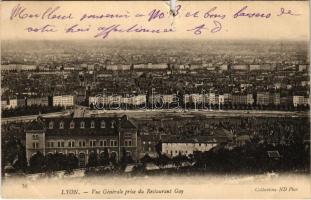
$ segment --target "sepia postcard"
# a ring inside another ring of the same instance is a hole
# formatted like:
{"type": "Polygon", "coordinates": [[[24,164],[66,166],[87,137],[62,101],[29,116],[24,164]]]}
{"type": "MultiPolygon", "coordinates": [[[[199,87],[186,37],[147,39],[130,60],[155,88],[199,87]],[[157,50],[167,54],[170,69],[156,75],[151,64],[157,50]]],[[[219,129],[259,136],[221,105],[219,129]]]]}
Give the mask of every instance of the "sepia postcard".
{"type": "Polygon", "coordinates": [[[233,199],[311,199],[310,152],[310,92],[309,1],[173,1],[1,1],[1,197],[20,199],[233,199]]]}

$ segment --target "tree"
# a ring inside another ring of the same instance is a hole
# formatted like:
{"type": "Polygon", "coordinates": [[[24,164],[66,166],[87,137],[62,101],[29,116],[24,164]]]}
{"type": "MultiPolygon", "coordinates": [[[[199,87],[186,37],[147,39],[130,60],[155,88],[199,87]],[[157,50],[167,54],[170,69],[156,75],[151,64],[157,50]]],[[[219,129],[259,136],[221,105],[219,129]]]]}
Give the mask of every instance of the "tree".
{"type": "Polygon", "coordinates": [[[181,166],[181,164],[183,160],[183,158],[180,152],[179,153],[177,156],[173,157],[173,162],[175,166],[181,166]]]}
{"type": "Polygon", "coordinates": [[[117,154],[114,152],[112,152],[110,156],[110,162],[115,166],[117,163],[117,154]]]}
{"type": "Polygon", "coordinates": [[[63,170],[67,169],[68,166],[67,157],[65,154],[59,153],[60,154],[56,154],[58,155],[57,158],[59,169],[57,170],[63,170]]]}
{"type": "Polygon", "coordinates": [[[88,164],[88,167],[94,167],[98,165],[97,152],[96,151],[92,151],[89,156],[88,162],[87,166],[88,164]]]}
{"type": "Polygon", "coordinates": [[[143,157],[139,160],[144,164],[151,162],[153,162],[153,160],[149,155],[147,152],[144,156],[145,157],[143,157]]]}
{"type": "Polygon", "coordinates": [[[32,172],[41,172],[43,170],[45,163],[45,158],[43,154],[39,151],[33,155],[30,159],[29,164],[30,162],[30,168],[32,172]]]}
{"type": "Polygon", "coordinates": [[[52,171],[57,170],[58,166],[58,163],[56,161],[56,156],[57,155],[53,154],[50,153],[46,155],[45,158],[45,162],[46,168],[48,172],[52,171]]]}
{"type": "Polygon", "coordinates": [[[27,165],[27,161],[25,147],[20,147],[22,148],[18,151],[17,155],[17,159],[16,161],[12,163],[13,167],[17,170],[22,170],[24,172],[26,171],[27,165]]]}
{"type": "Polygon", "coordinates": [[[70,153],[67,157],[67,169],[70,170],[78,168],[79,161],[77,157],[72,153],[70,153]]]}
{"type": "Polygon", "coordinates": [[[164,166],[170,163],[171,161],[171,160],[167,155],[163,154],[161,155],[156,159],[156,163],[159,165],[164,166]]]}
{"type": "Polygon", "coordinates": [[[90,105],[90,109],[93,110],[94,108],[94,104],[92,102],[90,105]]]}
{"type": "Polygon", "coordinates": [[[161,155],[162,151],[162,141],[160,140],[155,146],[156,151],[159,157],[161,155]]]}
{"type": "Polygon", "coordinates": [[[104,152],[102,152],[99,156],[99,165],[100,165],[104,166],[109,165],[109,154],[107,148],[106,149],[105,147],[104,152]]]}
{"type": "Polygon", "coordinates": [[[20,139],[19,139],[14,136],[9,136],[6,140],[5,137],[2,141],[2,162],[5,166],[6,163],[10,163],[16,170],[20,170],[25,171],[27,167],[27,163],[25,147],[21,142],[20,139]]]}
{"type": "Polygon", "coordinates": [[[122,152],[121,165],[121,166],[124,170],[126,166],[126,165],[134,162],[131,156],[127,154],[129,153],[126,152],[126,150],[123,146],[122,152]]]}

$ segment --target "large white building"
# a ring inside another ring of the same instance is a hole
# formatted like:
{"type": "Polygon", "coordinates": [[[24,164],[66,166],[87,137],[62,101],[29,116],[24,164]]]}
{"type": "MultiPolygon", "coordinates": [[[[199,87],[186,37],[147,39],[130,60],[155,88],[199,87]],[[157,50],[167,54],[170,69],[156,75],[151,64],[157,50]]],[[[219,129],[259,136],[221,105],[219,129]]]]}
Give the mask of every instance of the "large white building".
{"type": "Polygon", "coordinates": [[[37,97],[35,98],[27,98],[27,106],[38,105],[44,106],[48,106],[48,97],[37,97]]]}
{"type": "Polygon", "coordinates": [[[9,102],[8,108],[15,108],[25,106],[25,99],[23,98],[13,98],[15,99],[10,99],[9,102]]]}
{"type": "Polygon", "coordinates": [[[307,97],[301,96],[293,96],[293,103],[294,107],[297,107],[299,105],[303,105],[305,106],[309,104],[309,99],[307,97]]]}
{"type": "Polygon", "coordinates": [[[37,68],[37,66],[36,65],[32,65],[18,64],[9,64],[7,65],[1,65],[1,71],[14,71],[12,70],[21,71],[27,71],[36,70],[37,68]]]}
{"type": "Polygon", "coordinates": [[[170,94],[165,94],[167,95],[162,95],[162,100],[164,104],[170,104],[174,102],[175,102],[176,98],[176,95],[170,94]]]}
{"type": "Polygon", "coordinates": [[[2,110],[8,108],[8,101],[6,100],[1,100],[1,108],[2,110]]]}
{"type": "Polygon", "coordinates": [[[257,105],[269,105],[270,101],[270,96],[269,92],[257,92],[257,105]]]}
{"type": "Polygon", "coordinates": [[[71,154],[78,158],[80,167],[85,167],[91,154],[97,151],[97,156],[101,155],[106,149],[112,158],[112,156],[119,160],[123,156],[122,152],[124,149],[129,156],[130,154],[135,161],[138,155],[137,148],[137,129],[135,124],[125,116],[120,117],[68,117],[53,117],[39,118],[31,122],[26,129],[26,156],[28,162],[36,153],[41,152],[43,155],[59,153],[68,155],[71,154]]]}
{"type": "Polygon", "coordinates": [[[162,144],[162,153],[166,154],[167,156],[172,157],[179,155],[179,154],[188,156],[188,155],[192,154],[197,151],[202,152],[208,151],[214,147],[219,144],[216,140],[208,140],[192,139],[188,140],[182,139],[184,140],[173,140],[163,141],[162,144]]]}
{"type": "Polygon", "coordinates": [[[60,106],[69,107],[74,105],[75,99],[73,95],[63,95],[59,96],[53,96],[53,106],[60,106]]]}
{"type": "Polygon", "coordinates": [[[132,99],[132,104],[137,106],[146,104],[147,100],[146,99],[146,95],[136,95],[138,96],[133,96],[132,99]]]}

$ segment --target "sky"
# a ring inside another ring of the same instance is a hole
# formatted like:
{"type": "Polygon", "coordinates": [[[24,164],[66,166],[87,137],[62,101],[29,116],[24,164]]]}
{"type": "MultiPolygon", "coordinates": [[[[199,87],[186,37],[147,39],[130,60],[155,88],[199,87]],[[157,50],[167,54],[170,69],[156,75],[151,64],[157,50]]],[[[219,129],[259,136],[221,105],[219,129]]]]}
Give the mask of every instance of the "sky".
{"type": "Polygon", "coordinates": [[[69,40],[90,39],[103,40],[124,39],[149,39],[153,40],[160,39],[213,39],[272,40],[280,39],[285,40],[309,40],[309,1],[303,1],[219,1],[221,2],[213,1],[189,1],[177,2],[181,7],[177,16],[173,17],[169,15],[169,6],[167,2],[163,1],[148,1],[114,2],[113,1],[99,2],[72,1],[50,2],[46,1],[40,2],[2,2],[1,15],[1,35],[3,40],[69,40]],[[162,32],[166,29],[171,29],[175,32],[165,33],[127,33],[111,32],[103,39],[102,32],[97,28],[101,27],[106,30],[110,27],[112,28],[117,25],[117,29],[126,30],[135,25],[138,28],[143,28],[151,30],[158,30],[162,32]],[[107,18],[99,19],[90,19],[80,20],[84,14],[89,15],[93,14],[97,15],[104,14],[125,14],[130,16],[129,18],[111,19],[107,18]],[[59,6],[54,14],[58,15],[67,16],[71,13],[71,19],[58,20],[54,19],[40,19],[47,8],[55,9],[59,6]],[[21,16],[38,14],[39,18],[31,18],[27,17],[23,19],[17,17],[10,19],[13,9],[20,6],[21,10],[25,9],[21,16]],[[239,13],[259,13],[265,17],[253,17],[242,16],[234,18],[234,14],[241,10],[244,6],[248,6],[245,10],[239,13]],[[149,21],[147,15],[155,9],[164,13],[164,18],[159,19],[159,17],[149,21]],[[224,20],[219,17],[213,18],[204,18],[204,14],[215,7],[217,7],[211,14],[225,15],[224,20]],[[74,28],[89,29],[89,31],[78,32],[74,33],[65,33],[65,30],[74,25],[78,25],[74,28]],[[55,32],[41,32],[43,27],[52,28],[55,32]],[[288,14],[277,16],[281,13],[281,9],[288,14]],[[197,17],[186,17],[187,14],[193,16],[197,12],[197,17]],[[143,14],[143,17],[133,17],[137,14],[143,14]],[[210,32],[214,28],[215,33],[210,32]],[[204,28],[199,30],[196,27],[204,28]],[[270,13],[271,17],[266,17],[270,13]],[[38,32],[33,32],[36,28],[38,32]],[[99,34],[99,38],[94,36],[99,34]]]}

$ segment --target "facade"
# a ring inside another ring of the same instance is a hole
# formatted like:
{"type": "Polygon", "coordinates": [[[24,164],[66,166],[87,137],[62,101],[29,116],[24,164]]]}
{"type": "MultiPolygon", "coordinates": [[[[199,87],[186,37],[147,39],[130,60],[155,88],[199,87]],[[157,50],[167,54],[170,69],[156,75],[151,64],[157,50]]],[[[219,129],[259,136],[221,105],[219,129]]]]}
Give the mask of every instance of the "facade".
{"type": "Polygon", "coordinates": [[[209,104],[218,104],[218,99],[215,93],[209,93],[209,102],[208,100],[209,104]]]}
{"type": "Polygon", "coordinates": [[[224,96],[224,104],[230,104],[232,101],[232,94],[228,93],[225,93],[224,96]]]}
{"type": "Polygon", "coordinates": [[[231,68],[233,70],[248,70],[249,69],[248,65],[232,65],[231,68]]]}
{"type": "Polygon", "coordinates": [[[257,95],[257,105],[269,105],[270,103],[270,96],[269,92],[258,92],[257,95]]]}
{"type": "Polygon", "coordinates": [[[204,98],[203,94],[192,94],[190,95],[191,97],[191,102],[196,104],[200,104],[203,103],[203,96],[204,98]]]}
{"type": "Polygon", "coordinates": [[[136,95],[138,96],[133,96],[132,99],[132,104],[137,106],[144,105],[147,103],[146,95],[136,95]]]}
{"type": "Polygon", "coordinates": [[[38,105],[44,106],[48,106],[48,97],[39,97],[37,98],[27,98],[27,106],[38,105]]]}
{"type": "Polygon", "coordinates": [[[247,95],[237,94],[233,95],[232,96],[232,104],[235,105],[246,105],[247,103],[247,95]]]}
{"type": "Polygon", "coordinates": [[[37,66],[35,65],[30,65],[14,64],[10,64],[6,65],[1,65],[1,71],[29,71],[36,70],[37,68],[37,66]]]}
{"type": "Polygon", "coordinates": [[[16,99],[11,99],[10,98],[8,107],[11,108],[15,108],[25,106],[25,99],[21,98],[14,98],[16,99]]]}
{"type": "Polygon", "coordinates": [[[191,101],[191,96],[189,94],[185,94],[184,97],[184,104],[190,103],[191,101]]]}
{"type": "Polygon", "coordinates": [[[246,97],[246,101],[248,105],[252,105],[254,102],[253,94],[247,94],[246,97]]]}
{"type": "Polygon", "coordinates": [[[303,96],[293,96],[293,103],[294,107],[296,107],[300,105],[304,105],[305,106],[309,104],[309,99],[303,96]]]}
{"type": "Polygon", "coordinates": [[[272,100],[270,101],[275,105],[280,105],[281,103],[280,93],[275,93],[271,95],[272,100]]]}
{"type": "Polygon", "coordinates": [[[225,71],[229,70],[228,69],[228,65],[226,64],[222,64],[224,65],[219,66],[220,70],[225,71]]]}
{"type": "Polygon", "coordinates": [[[176,139],[178,140],[171,140],[163,141],[162,144],[162,153],[166,154],[169,157],[173,157],[179,155],[179,154],[188,156],[188,155],[192,154],[197,151],[203,152],[208,151],[214,147],[219,144],[216,140],[202,140],[198,139],[192,140],[180,140],[176,139]]]}
{"type": "Polygon", "coordinates": [[[175,102],[176,99],[176,95],[170,94],[165,94],[167,95],[162,95],[163,103],[166,104],[170,104],[174,102],[175,102]]]}
{"type": "Polygon", "coordinates": [[[53,106],[60,106],[69,107],[74,105],[75,100],[74,96],[70,95],[63,95],[61,96],[53,96],[53,106]]]}
{"type": "Polygon", "coordinates": [[[225,95],[219,95],[218,100],[219,98],[219,103],[220,105],[224,105],[225,103],[225,95]]]}
{"type": "Polygon", "coordinates": [[[1,100],[1,108],[2,110],[8,108],[8,101],[6,100],[1,100]]]}
{"type": "Polygon", "coordinates": [[[248,67],[250,67],[250,71],[260,70],[261,69],[260,66],[261,65],[253,64],[248,67]]]}
{"type": "Polygon", "coordinates": [[[132,156],[133,160],[137,159],[137,129],[133,122],[128,119],[126,115],[122,117],[90,117],[76,118],[70,117],[44,118],[40,118],[36,121],[32,122],[26,131],[26,154],[28,162],[32,156],[39,151],[45,155],[51,153],[73,154],[78,158],[80,167],[83,167],[87,164],[90,153],[96,152],[98,156],[106,150],[108,150],[110,157],[115,157],[117,161],[120,160],[120,157],[125,148],[127,154],[132,156]]]}

